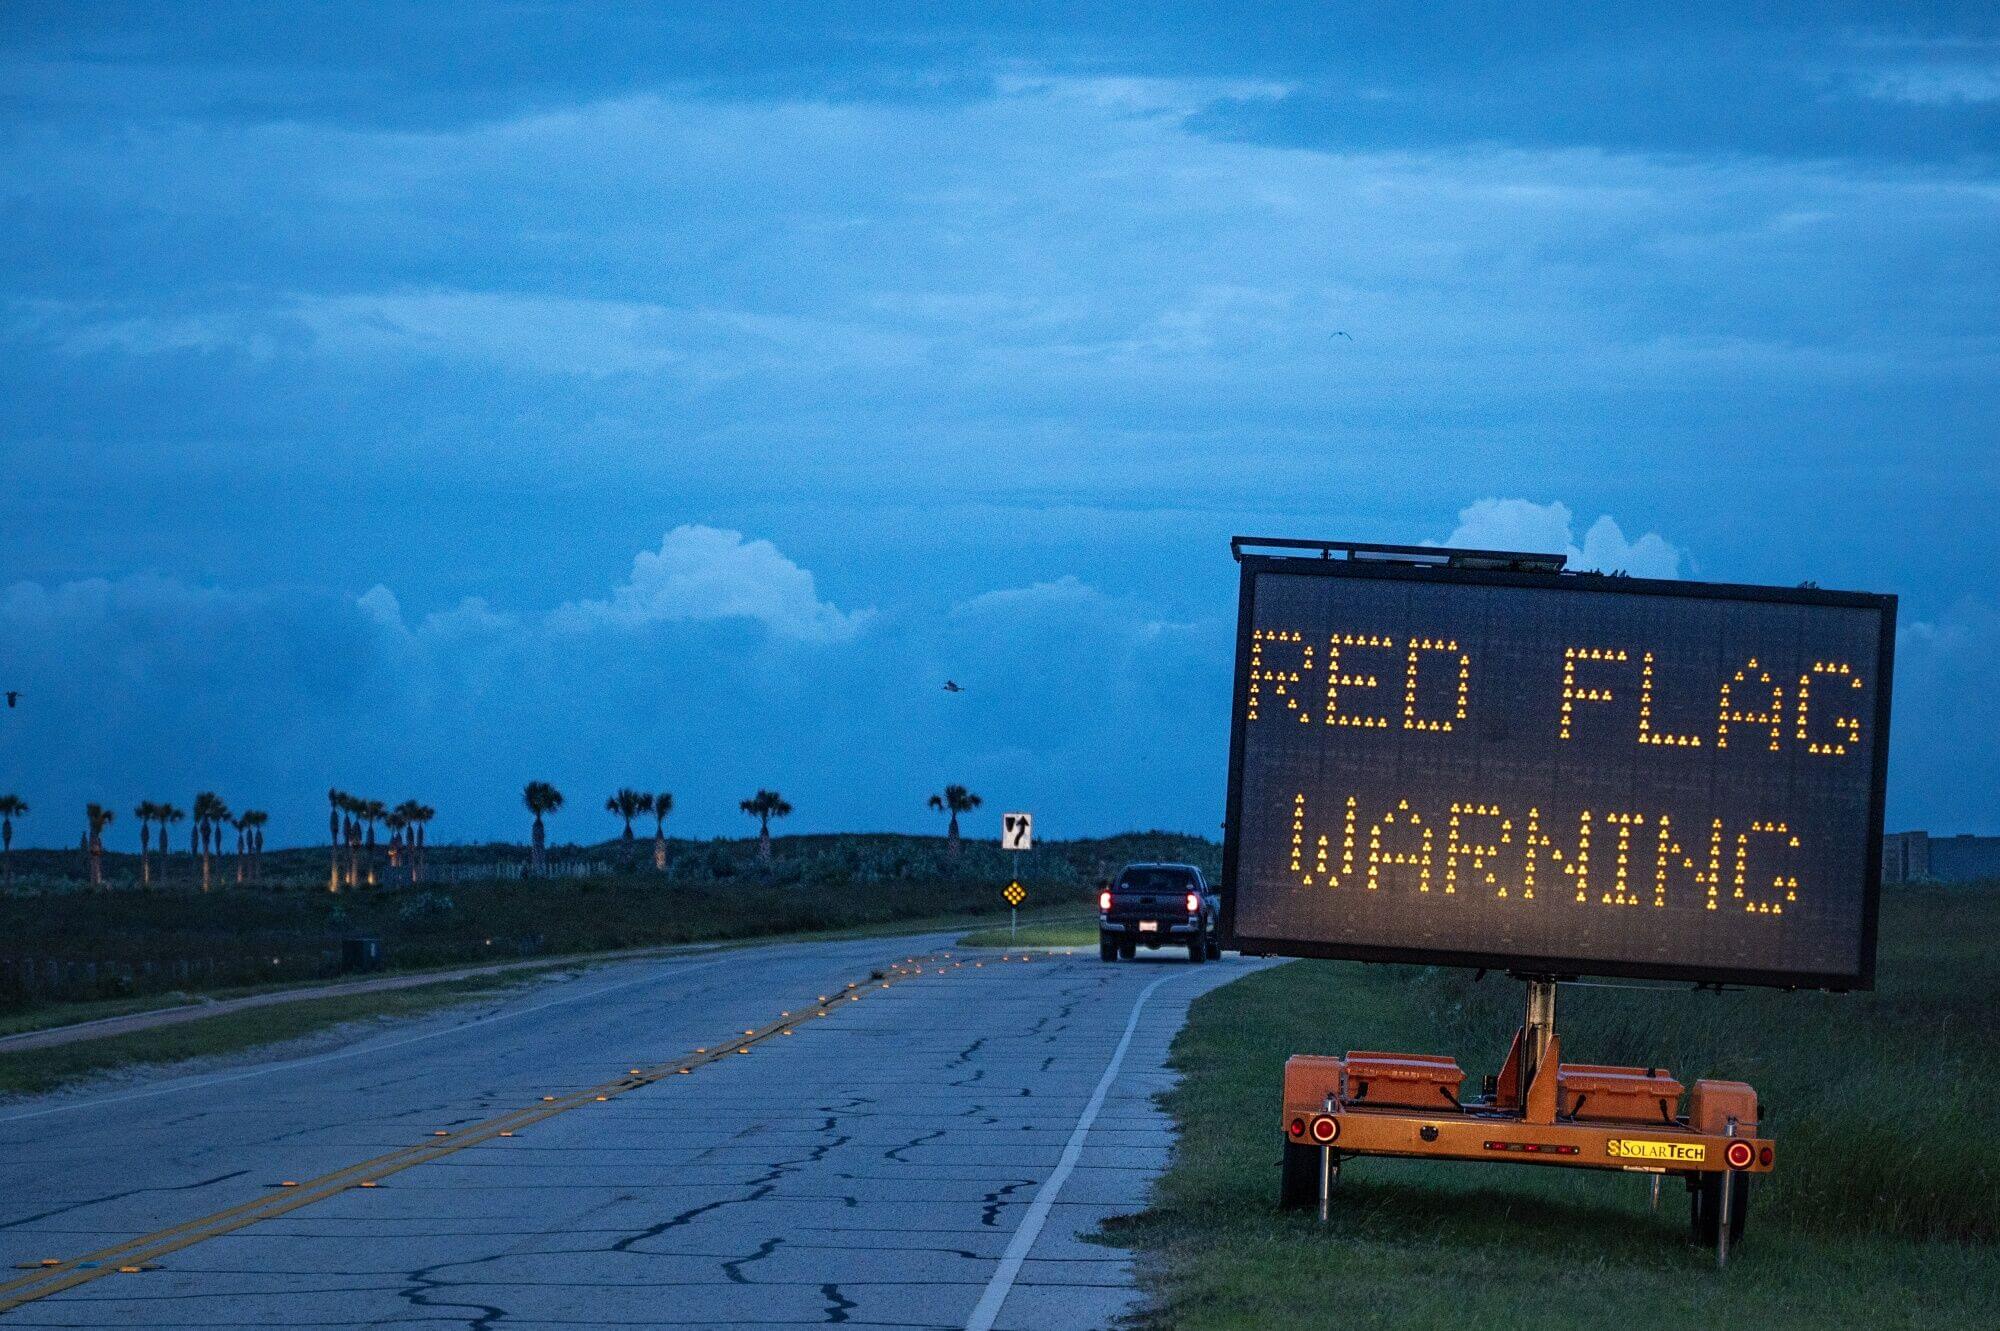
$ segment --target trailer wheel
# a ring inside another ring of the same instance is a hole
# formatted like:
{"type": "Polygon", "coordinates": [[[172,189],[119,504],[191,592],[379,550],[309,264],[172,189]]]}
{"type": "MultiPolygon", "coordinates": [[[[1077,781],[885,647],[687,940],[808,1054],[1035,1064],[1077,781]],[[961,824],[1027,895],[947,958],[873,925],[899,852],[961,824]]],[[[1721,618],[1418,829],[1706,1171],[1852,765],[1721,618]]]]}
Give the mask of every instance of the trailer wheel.
{"type": "Polygon", "coordinates": [[[1285,1145],[1281,1171],[1280,1210],[1312,1210],[1318,1208],[1320,1153],[1319,1147],[1297,1144],[1287,1141],[1285,1145]]]}
{"type": "Polygon", "coordinates": [[[1115,938],[1108,934],[1100,933],[1100,960],[1104,962],[1111,962],[1117,959],[1119,951],[1119,946],[1115,938]]]}
{"type": "MultiPolygon", "coordinates": [[[[1708,1248],[1716,1247],[1719,1237],[1719,1221],[1721,1210],[1721,1173],[1702,1175],[1690,1185],[1690,1212],[1692,1236],[1695,1243],[1708,1248]]],[[[1731,1188],[1729,1237],[1732,1248],[1741,1243],[1745,1232],[1751,1188],[1750,1175],[1738,1173],[1735,1177],[1731,1188]]]]}

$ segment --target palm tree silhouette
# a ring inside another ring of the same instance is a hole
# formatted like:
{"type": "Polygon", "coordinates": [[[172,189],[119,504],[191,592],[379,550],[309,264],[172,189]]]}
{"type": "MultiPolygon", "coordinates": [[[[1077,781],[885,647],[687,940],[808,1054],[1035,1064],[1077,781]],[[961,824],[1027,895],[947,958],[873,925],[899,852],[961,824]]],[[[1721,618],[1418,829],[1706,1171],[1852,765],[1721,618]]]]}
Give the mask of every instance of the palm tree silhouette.
{"type": "Polygon", "coordinates": [[[387,817],[388,809],[382,801],[370,799],[359,802],[355,812],[365,826],[365,843],[368,886],[377,885],[376,862],[376,825],[387,817]]]}
{"type": "Polygon", "coordinates": [[[559,810],[565,802],[561,792],[548,782],[531,781],[524,788],[523,795],[524,805],[534,816],[532,831],[531,868],[537,876],[546,871],[545,832],[543,816],[559,810]]]}
{"type": "Polygon", "coordinates": [[[211,890],[211,844],[219,854],[221,847],[220,825],[228,821],[232,815],[225,802],[213,792],[198,792],[193,803],[193,838],[198,844],[201,860],[203,893],[211,890]]]}
{"type": "Polygon", "coordinates": [[[777,791],[759,789],[753,797],[740,801],[739,807],[743,812],[760,819],[759,848],[759,859],[768,864],[773,857],[769,825],[773,817],[781,818],[789,815],[794,809],[777,791]]]}
{"type": "Polygon", "coordinates": [[[162,802],[156,806],[155,817],[160,826],[159,846],[161,858],[161,876],[162,886],[167,882],[170,865],[170,850],[169,831],[170,825],[186,819],[188,813],[169,802],[162,802]]]}
{"type": "Polygon", "coordinates": [[[360,872],[361,832],[359,817],[366,802],[342,791],[340,798],[341,827],[342,839],[347,851],[345,883],[350,889],[358,885],[360,872]]]}
{"type": "Polygon", "coordinates": [[[342,839],[342,812],[349,797],[337,788],[330,787],[327,792],[329,807],[329,838],[331,850],[331,866],[329,884],[329,892],[338,893],[341,884],[340,865],[340,851],[342,839]]]}
{"type": "Polygon", "coordinates": [[[258,810],[246,810],[236,821],[250,856],[250,882],[261,883],[261,857],[264,843],[263,828],[268,823],[268,813],[258,810]]]}
{"type": "Polygon", "coordinates": [[[981,797],[969,791],[967,787],[957,784],[948,784],[942,794],[934,794],[928,798],[928,807],[934,811],[949,811],[948,838],[948,854],[955,859],[959,854],[961,845],[959,815],[976,809],[982,804],[981,797]]]}
{"type": "Polygon", "coordinates": [[[115,811],[92,801],[86,805],[86,811],[88,830],[87,841],[91,880],[93,887],[103,886],[102,863],[102,835],[104,828],[115,821],[115,811]]]}
{"type": "Polygon", "coordinates": [[[652,796],[624,786],[606,800],[606,811],[623,818],[621,857],[629,869],[634,857],[634,845],[633,818],[652,810],[652,796]]]}
{"type": "MultiPolygon", "coordinates": [[[[142,801],[133,809],[133,816],[140,826],[142,851],[141,858],[142,886],[150,886],[151,823],[158,817],[160,806],[153,801],[142,801]]],[[[163,840],[165,835],[163,826],[162,833],[163,840]]]]}
{"type": "Polygon", "coordinates": [[[18,796],[11,794],[0,795],[0,860],[5,860],[5,881],[12,882],[11,845],[13,833],[13,819],[29,813],[29,805],[18,796]]]}
{"type": "Polygon", "coordinates": [[[651,796],[650,810],[656,818],[656,834],[654,844],[654,868],[664,873],[666,866],[666,845],[664,837],[664,822],[673,810],[673,795],[669,792],[660,792],[651,796]]]}
{"type": "Polygon", "coordinates": [[[389,869],[394,870],[402,867],[404,835],[409,822],[398,807],[387,810],[382,822],[389,833],[386,853],[389,869]]]}
{"type": "Polygon", "coordinates": [[[416,801],[408,801],[404,806],[405,814],[414,828],[414,845],[415,857],[412,862],[411,882],[415,883],[420,880],[424,864],[426,841],[425,825],[437,815],[435,809],[416,801]]]}

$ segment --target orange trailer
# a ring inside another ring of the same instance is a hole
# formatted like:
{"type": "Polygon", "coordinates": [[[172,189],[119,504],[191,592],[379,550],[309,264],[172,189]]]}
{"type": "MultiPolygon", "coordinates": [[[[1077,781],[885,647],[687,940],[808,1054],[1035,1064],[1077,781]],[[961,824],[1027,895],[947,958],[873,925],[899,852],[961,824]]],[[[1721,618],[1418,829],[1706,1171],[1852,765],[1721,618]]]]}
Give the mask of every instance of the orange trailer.
{"type": "Polygon", "coordinates": [[[1745,1229],[1751,1176],[1772,1171],[1776,1145],[1762,1133],[1755,1089],[1741,1082],[1703,1079],[1686,1089],[1664,1069],[1563,1063],[1554,1025],[1556,980],[1529,979],[1528,1014],[1496,1076],[1487,1078],[1478,1096],[1463,1096],[1464,1073],[1451,1057],[1359,1050],[1342,1056],[1294,1055],[1285,1065],[1281,1128],[1285,1145],[1280,1204],[1290,1208],[1316,1207],[1325,1222],[1345,1159],[1366,1156],[1440,1159],[1611,1170],[1651,1175],[1656,1208],[1661,1178],[1679,1176],[1689,1190],[1691,1223],[1697,1241],[1714,1246],[1721,1265],[1745,1229]]]}

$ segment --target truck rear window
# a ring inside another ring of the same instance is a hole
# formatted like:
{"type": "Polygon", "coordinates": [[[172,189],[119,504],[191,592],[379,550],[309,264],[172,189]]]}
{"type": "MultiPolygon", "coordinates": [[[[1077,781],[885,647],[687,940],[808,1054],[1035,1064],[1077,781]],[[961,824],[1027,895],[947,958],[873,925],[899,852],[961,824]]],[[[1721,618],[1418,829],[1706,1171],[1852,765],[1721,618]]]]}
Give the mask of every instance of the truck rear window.
{"type": "Polygon", "coordinates": [[[1155,868],[1127,869],[1120,876],[1113,890],[1119,892],[1175,893],[1193,890],[1195,886],[1194,876],[1185,870],[1155,868]]]}

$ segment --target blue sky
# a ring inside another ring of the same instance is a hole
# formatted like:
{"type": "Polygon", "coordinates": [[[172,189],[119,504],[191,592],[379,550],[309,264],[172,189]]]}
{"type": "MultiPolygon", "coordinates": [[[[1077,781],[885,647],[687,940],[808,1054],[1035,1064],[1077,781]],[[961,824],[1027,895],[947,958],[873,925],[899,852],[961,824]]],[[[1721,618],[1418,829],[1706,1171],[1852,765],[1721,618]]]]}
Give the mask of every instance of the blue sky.
{"type": "Polygon", "coordinates": [[[687,834],[742,831],[734,803],[761,783],[785,790],[800,830],[933,827],[922,796],[956,779],[1064,835],[1152,825],[1213,832],[1221,812],[1236,533],[1573,546],[1591,562],[1688,576],[1891,590],[1903,598],[1890,823],[2000,833],[2000,589],[2000,24],[1989,6],[1586,6],[1526,19],[1505,7],[1202,6],[1094,19],[1066,7],[198,6],[10,4],[0,17],[0,674],[27,697],[0,721],[0,785],[31,800],[26,840],[71,844],[84,800],[188,799],[199,787],[272,811],[279,841],[318,835],[327,784],[438,805],[443,836],[519,835],[518,787],[545,777],[572,796],[555,834],[596,838],[615,784],[675,789],[687,834]]]}

